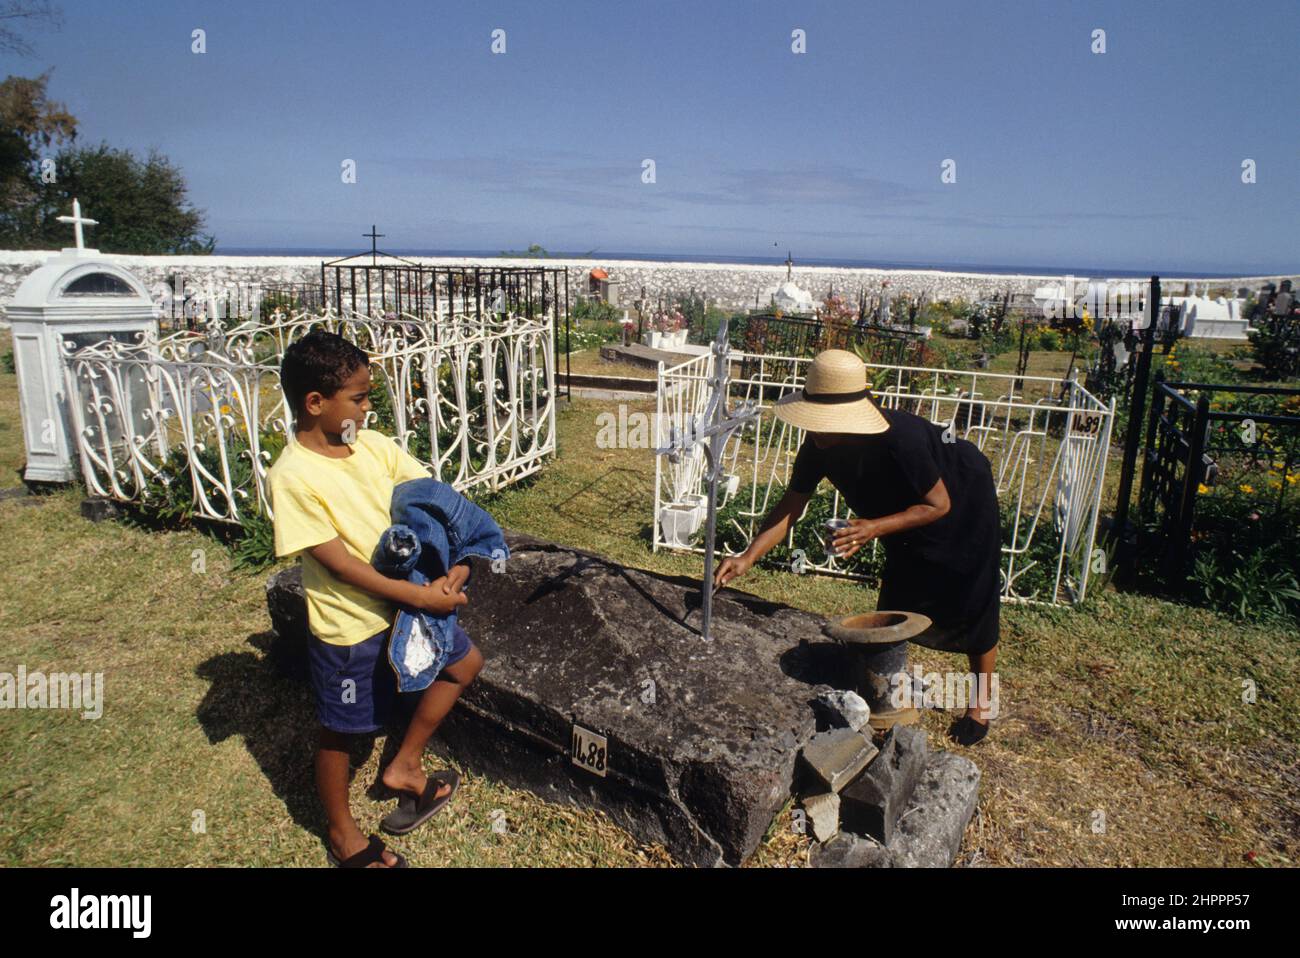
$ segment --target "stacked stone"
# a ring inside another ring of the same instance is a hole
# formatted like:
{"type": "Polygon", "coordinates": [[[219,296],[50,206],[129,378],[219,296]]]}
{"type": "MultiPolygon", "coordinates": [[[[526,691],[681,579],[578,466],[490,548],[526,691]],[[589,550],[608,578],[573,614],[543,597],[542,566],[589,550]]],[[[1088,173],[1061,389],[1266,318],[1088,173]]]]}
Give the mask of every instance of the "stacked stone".
{"type": "Polygon", "coordinates": [[[808,831],[816,842],[809,860],[814,867],[949,867],[955,861],[966,825],[975,810],[980,772],[971,760],[946,752],[930,752],[922,729],[897,725],[885,732],[878,747],[871,736],[868,706],[856,693],[824,689],[815,701],[830,727],[814,736],[801,752],[803,808],[808,831]]]}
{"type": "MultiPolygon", "coordinates": [[[[623,260],[598,263],[592,260],[429,257],[410,257],[415,262],[428,266],[544,266],[569,268],[570,300],[586,290],[586,277],[592,268],[599,265],[622,285],[621,302],[630,304],[640,297],[642,288],[650,305],[677,300],[694,290],[722,309],[739,310],[766,304],[765,295],[787,277],[785,265],[720,264],[623,260]]],[[[1059,275],[1017,276],[922,270],[889,270],[835,267],[796,267],[792,279],[820,302],[832,290],[851,299],[864,289],[868,295],[878,295],[886,279],[892,295],[928,293],[932,300],[977,299],[1007,292],[1030,295],[1040,285],[1063,278],[1059,275]]],[[[175,273],[184,276],[186,284],[197,292],[212,284],[219,292],[240,286],[319,282],[322,257],[192,256],[122,256],[107,257],[134,272],[151,289],[175,273]]],[[[0,314],[23,278],[55,252],[51,251],[0,252],[0,314]]],[[[1266,279],[1279,280],[1283,277],[1254,277],[1215,281],[1218,286],[1254,285],[1266,279]]]]}

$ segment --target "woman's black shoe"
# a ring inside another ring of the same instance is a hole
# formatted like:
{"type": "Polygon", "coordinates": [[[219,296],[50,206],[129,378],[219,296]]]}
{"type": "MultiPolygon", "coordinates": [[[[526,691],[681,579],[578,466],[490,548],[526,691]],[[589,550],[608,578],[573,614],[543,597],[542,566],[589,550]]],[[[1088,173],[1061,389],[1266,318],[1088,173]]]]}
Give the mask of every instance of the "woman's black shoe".
{"type": "Polygon", "coordinates": [[[987,734],[989,729],[988,723],[981,723],[965,715],[950,727],[948,735],[959,744],[965,746],[972,746],[983,740],[987,734]]]}

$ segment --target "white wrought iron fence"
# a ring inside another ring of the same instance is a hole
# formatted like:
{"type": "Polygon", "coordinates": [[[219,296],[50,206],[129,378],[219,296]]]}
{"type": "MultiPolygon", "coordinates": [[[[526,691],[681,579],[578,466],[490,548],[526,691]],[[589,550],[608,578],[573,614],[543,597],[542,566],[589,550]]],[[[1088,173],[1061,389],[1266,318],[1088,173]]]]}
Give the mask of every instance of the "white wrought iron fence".
{"type": "MultiPolygon", "coordinates": [[[[952,430],[952,434],[975,443],[990,460],[1001,506],[1004,536],[1001,585],[1004,601],[1062,603],[1083,601],[1093,568],[1096,530],[1114,414],[1114,402],[1106,405],[1073,380],[967,371],[867,364],[877,400],[886,408],[908,410],[952,430]]],[[[761,413],[759,420],[736,435],[724,453],[727,477],[723,505],[734,503],[725,520],[737,537],[748,542],[787,484],[804,432],[773,417],[770,407],[783,394],[801,387],[809,359],[733,352],[732,398],[754,401],[761,413]]],[[[654,547],[704,551],[697,539],[705,502],[702,462],[685,456],[677,465],[656,458],[654,547]]],[[[662,446],[671,427],[687,431],[708,402],[707,382],[713,357],[707,354],[671,367],[659,364],[656,443],[662,446]]],[[[824,551],[823,533],[810,525],[806,512],[787,537],[786,548],[815,540],[819,549],[804,550],[800,562],[804,571],[866,579],[824,551]]],[[[839,493],[832,488],[829,514],[846,518],[848,510],[839,493]]],[[[879,557],[880,543],[873,541],[871,557],[879,557]]]]}
{"type": "Polygon", "coordinates": [[[537,470],[556,447],[555,410],[554,317],[527,319],[504,315],[436,323],[407,315],[393,319],[325,312],[278,316],[266,324],[253,321],[206,338],[186,331],[132,343],[109,340],[82,346],[64,342],[63,367],[75,440],[86,485],[92,495],[139,504],[163,496],[197,517],[240,525],[251,512],[271,513],[265,477],[275,454],[285,442],[292,419],[280,383],[279,369],[286,347],[316,327],[342,334],[370,355],[375,390],[366,426],[387,432],[439,479],[462,491],[480,487],[497,490],[537,470]]]}

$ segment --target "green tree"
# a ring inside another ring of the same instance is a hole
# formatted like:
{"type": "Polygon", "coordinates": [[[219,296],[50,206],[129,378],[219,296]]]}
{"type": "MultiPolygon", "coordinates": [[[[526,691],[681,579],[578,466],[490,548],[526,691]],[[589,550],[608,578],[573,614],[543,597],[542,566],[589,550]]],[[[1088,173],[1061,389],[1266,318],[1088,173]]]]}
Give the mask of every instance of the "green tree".
{"type": "Polygon", "coordinates": [[[0,83],[0,245],[13,247],[19,234],[30,231],[34,225],[33,215],[40,191],[40,161],[50,146],[75,140],[76,120],[62,104],[47,99],[46,89],[49,77],[47,73],[35,78],[10,76],[0,83]]]}
{"type": "Polygon", "coordinates": [[[181,171],[155,150],[143,161],[127,150],[116,149],[103,142],[96,147],[62,149],[55,159],[56,179],[54,183],[40,183],[34,228],[21,244],[30,248],[58,248],[67,244],[67,226],[55,219],[68,211],[74,196],[98,223],[91,231],[94,246],[106,252],[147,254],[212,253],[216,238],[203,234],[204,212],[188,205],[187,188],[181,171]]]}

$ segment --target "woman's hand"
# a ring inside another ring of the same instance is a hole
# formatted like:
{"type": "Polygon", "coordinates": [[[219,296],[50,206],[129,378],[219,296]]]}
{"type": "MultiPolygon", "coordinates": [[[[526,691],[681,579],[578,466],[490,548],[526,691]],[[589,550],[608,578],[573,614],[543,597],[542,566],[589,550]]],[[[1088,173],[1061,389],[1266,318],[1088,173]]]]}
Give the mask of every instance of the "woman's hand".
{"type": "Polygon", "coordinates": [[[714,587],[718,588],[746,573],[753,566],[753,560],[749,558],[746,553],[739,556],[726,558],[720,565],[715,573],[714,582],[714,587]]]}
{"type": "Polygon", "coordinates": [[[836,558],[843,559],[850,558],[864,545],[875,539],[881,534],[877,521],[870,519],[851,519],[848,527],[838,530],[834,535],[832,541],[836,558]]]}

